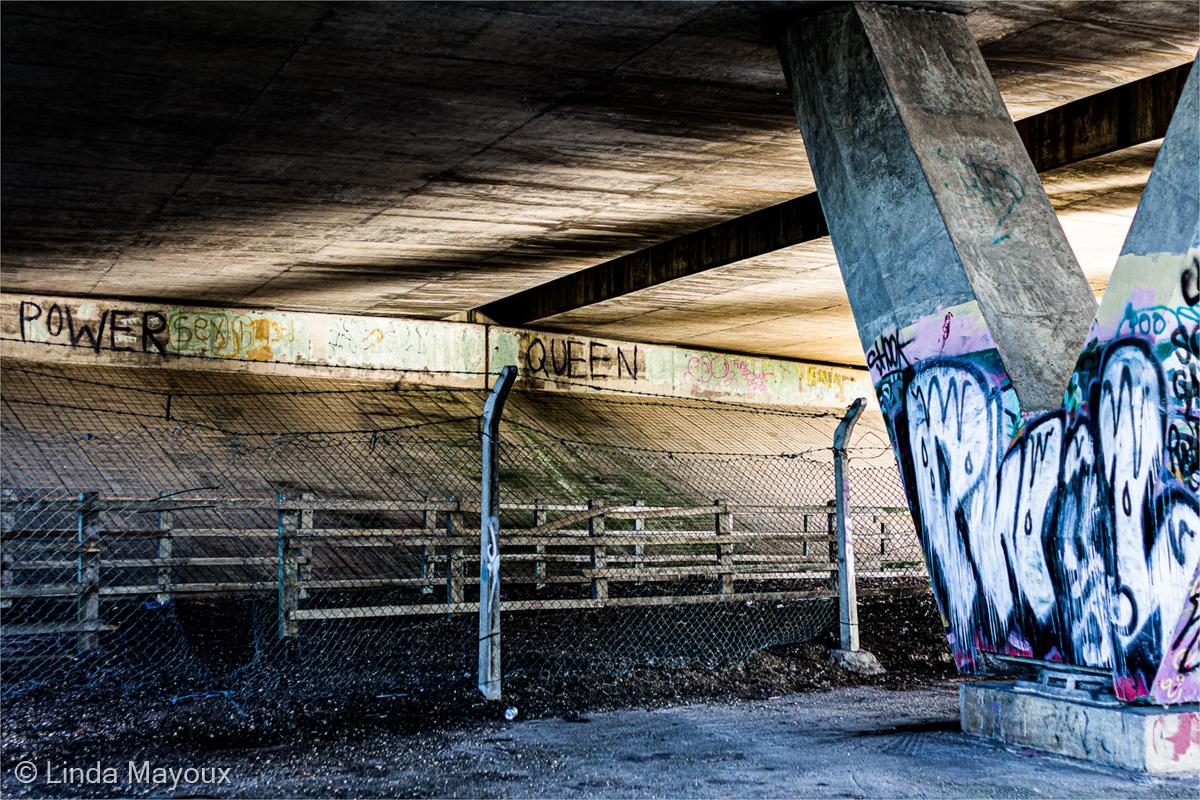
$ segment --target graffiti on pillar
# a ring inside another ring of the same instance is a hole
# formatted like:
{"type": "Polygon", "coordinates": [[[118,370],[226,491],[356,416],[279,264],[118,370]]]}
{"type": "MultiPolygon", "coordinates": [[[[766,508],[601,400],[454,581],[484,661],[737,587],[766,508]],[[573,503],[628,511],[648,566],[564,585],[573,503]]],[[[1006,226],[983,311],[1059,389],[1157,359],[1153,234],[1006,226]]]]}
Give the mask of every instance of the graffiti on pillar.
{"type": "Polygon", "coordinates": [[[1163,662],[1156,679],[1155,696],[1166,702],[1175,703],[1200,696],[1200,567],[1192,579],[1185,600],[1184,610],[1174,631],[1164,654],[1163,662]]]}
{"type": "Polygon", "coordinates": [[[951,177],[943,182],[943,186],[960,199],[961,207],[981,211],[980,219],[988,219],[994,222],[990,232],[993,244],[998,244],[1010,238],[1012,217],[1026,196],[1025,184],[1010,171],[1001,165],[988,163],[969,156],[960,158],[947,153],[939,146],[936,151],[937,156],[950,166],[951,177]]]}
{"type": "MultiPolygon", "coordinates": [[[[1143,287],[1117,286],[1117,302],[1106,302],[1080,357],[1059,411],[1023,415],[996,349],[978,335],[983,322],[975,302],[936,313],[910,327],[883,336],[885,355],[868,356],[882,409],[889,425],[956,661],[965,671],[974,669],[981,651],[1112,669],[1118,695],[1125,699],[1151,695],[1168,703],[1200,698],[1196,669],[1195,577],[1200,566],[1200,466],[1197,459],[1200,316],[1176,279],[1167,298],[1143,287]],[[948,321],[976,328],[964,338],[944,334],[948,321]]],[[[1193,263],[1191,253],[1185,258],[1162,256],[1153,269],[1184,270],[1193,263]]]]}

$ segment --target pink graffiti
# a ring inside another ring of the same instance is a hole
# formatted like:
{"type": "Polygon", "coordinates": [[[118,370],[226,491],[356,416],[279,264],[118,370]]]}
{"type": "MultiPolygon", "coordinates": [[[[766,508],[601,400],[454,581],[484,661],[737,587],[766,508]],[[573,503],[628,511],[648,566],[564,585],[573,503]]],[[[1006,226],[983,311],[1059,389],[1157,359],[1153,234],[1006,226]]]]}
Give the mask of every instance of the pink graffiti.
{"type": "Polygon", "coordinates": [[[746,360],[721,356],[699,355],[690,357],[685,375],[703,387],[731,390],[742,388],[757,392],[767,392],[767,378],[773,374],[766,369],[756,370],[746,360]]]}
{"type": "Polygon", "coordinates": [[[1163,717],[1158,717],[1155,721],[1152,739],[1156,751],[1164,750],[1163,744],[1169,744],[1166,754],[1171,760],[1179,761],[1186,757],[1193,751],[1200,748],[1200,714],[1193,712],[1178,715],[1174,733],[1168,734],[1167,729],[1171,726],[1165,723],[1163,717]]]}

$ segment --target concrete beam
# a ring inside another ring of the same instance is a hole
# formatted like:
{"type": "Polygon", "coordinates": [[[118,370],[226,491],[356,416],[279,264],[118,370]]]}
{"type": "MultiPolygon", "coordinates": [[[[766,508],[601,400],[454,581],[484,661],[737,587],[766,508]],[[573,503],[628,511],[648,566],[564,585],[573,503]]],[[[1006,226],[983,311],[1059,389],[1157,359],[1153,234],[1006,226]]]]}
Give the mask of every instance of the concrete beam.
{"type": "MultiPolygon", "coordinates": [[[[501,324],[521,325],[615,298],[712,269],[829,235],[817,193],[811,193],[644,249],[542,284],[479,307],[474,313],[501,324]]],[[[1038,172],[1044,172],[1163,137],[1189,71],[1190,63],[1061,106],[1016,122],[1017,130],[1038,172]]]]}
{"type": "Polygon", "coordinates": [[[1016,122],[1015,127],[1038,172],[1044,172],[1165,137],[1175,109],[1183,93],[1192,65],[1188,63],[1115,88],[1077,100],[1016,122]]]}
{"type": "Polygon", "coordinates": [[[825,236],[829,234],[817,195],[811,193],[650,247],[562,277],[481,306],[476,312],[502,324],[519,325],[615,298],[714,268],[825,236]]]}
{"type": "Polygon", "coordinates": [[[868,371],[778,359],[465,323],[288,311],[144,304],[120,300],[5,294],[0,295],[0,353],[4,359],[87,366],[106,365],[270,374],[486,389],[504,366],[515,365],[519,370],[517,389],[581,393],[607,392],[804,408],[840,409],[858,397],[874,397],[868,371]]]}

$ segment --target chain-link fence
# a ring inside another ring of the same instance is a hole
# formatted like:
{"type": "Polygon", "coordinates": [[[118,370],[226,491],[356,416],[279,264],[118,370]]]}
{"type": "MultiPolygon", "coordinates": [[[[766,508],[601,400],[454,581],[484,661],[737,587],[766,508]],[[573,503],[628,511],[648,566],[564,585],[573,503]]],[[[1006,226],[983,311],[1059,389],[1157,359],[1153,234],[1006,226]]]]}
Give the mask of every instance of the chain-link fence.
{"type": "MultiPolygon", "coordinates": [[[[502,492],[501,580],[511,608],[528,608],[534,613],[508,614],[504,622],[505,675],[513,678],[525,672],[583,674],[592,670],[619,671],[634,665],[728,661],[774,643],[803,641],[821,633],[836,620],[836,593],[832,581],[829,526],[833,488],[827,448],[791,455],[749,453],[743,440],[740,451],[663,450],[614,443],[612,435],[600,440],[568,439],[530,424],[518,410],[510,415],[500,452],[502,492]],[[572,646],[566,649],[544,630],[573,629],[572,646]]],[[[720,410],[699,410],[701,430],[712,431],[722,422],[720,410]]],[[[816,442],[826,431],[825,418],[801,418],[816,442]]],[[[610,403],[604,411],[618,417],[631,411],[610,403]]]]}
{"type": "MultiPolygon", "coordinates": [[[[482,392],[144,370],[60,369],[8,363],[3,370],[1,659],[5,695],[50,687],[153,689],[171,697],[222,696],[234,703],[271,702],[291,691],[309,698],[355,692],[407,692],[475,684],[478,610],[482,392]]],[[[808,640],[837,623],[837,600],[831,441],[839,415],[628,396],[515,393],[505,412],[500,445],[501,573],[505,678],[543,679],[619,672],[636,666],[728,662],[770,645],[808,640]]],[[[853,443],[853,516],[861,586],[879,588],[924,582],[918,547],[886,442],[866,427],[853,443]]]]}

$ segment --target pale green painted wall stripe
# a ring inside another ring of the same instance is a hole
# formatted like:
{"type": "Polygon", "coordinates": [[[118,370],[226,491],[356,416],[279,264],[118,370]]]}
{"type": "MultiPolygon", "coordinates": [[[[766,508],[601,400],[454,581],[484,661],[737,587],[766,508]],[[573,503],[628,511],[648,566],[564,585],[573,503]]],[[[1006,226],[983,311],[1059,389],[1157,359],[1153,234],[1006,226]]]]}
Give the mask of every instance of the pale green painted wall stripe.
{"type": "Polygon", "coordinates": [[[452,387],[484,388],[504,365],[516,365],[520,372],[518,388],[577,392],[610,391],[799,407],[839,408],[860,396],[874,399],[868,372],[785,360],[455,322],[265,310],[147,304],[105,299],[5,294],[0,295],[0,338],[3,356],[46,362],[288,374],[362,380],[398,380],[452,387]]]}

